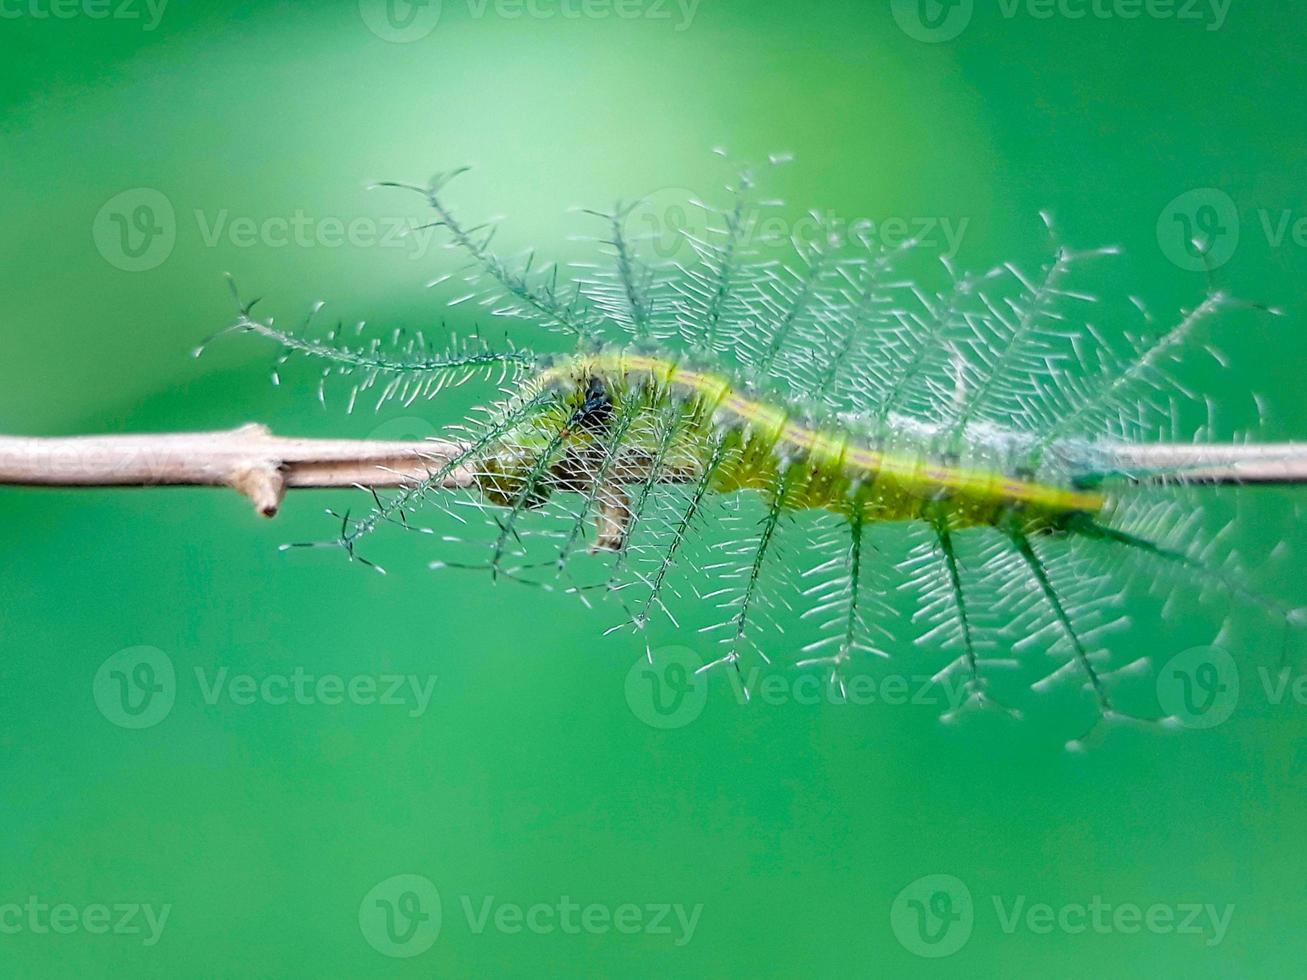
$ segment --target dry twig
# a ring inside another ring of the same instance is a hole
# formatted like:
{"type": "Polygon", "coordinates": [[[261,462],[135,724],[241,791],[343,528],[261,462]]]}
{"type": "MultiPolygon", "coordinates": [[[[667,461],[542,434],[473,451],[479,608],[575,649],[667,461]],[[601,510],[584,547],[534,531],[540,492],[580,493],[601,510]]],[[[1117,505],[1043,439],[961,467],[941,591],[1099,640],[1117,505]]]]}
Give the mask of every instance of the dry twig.
{"type": "MultiPolygon", "coordinates": [[[[229,431],[155,435],[88,436],[65,438],[31,438],[0,436],[0,484],[75,487],[106,486],[225,486],[244,494],[263,516],[274,517],[288,489],[335,487],[385,488],[409,485],[440,470],[460,451],[457,443],[435,441],[409,442],[283,438],[274,436],[264,425],[251,424],[229,431]]],[[[449,488],[471,486],[471,473],[456,468],[443,482],[449,488]]]]}
{"type": "MultiPolygon", "coordinates": [[[[0,437],[0,485],[80,487],[107,486],[224,486],[242,493],[263,516],[274,517],[287,489],[358,487],[374,489],[412,485],[447,466],[461,452],[459,443],[434,440],[418,442],[283,438],[274,436],[264,425],[250,424],[228,431],[151,435],[86,436],[63,438],[0,437]]],[[[1132,468],[1170,470],[1181,467],[1189,480],[1219,484],[1307,484],[1307,444],[1227,445],[1159,444],[1111,446],[1112,456],[1132,468]]],[[[441,484],[449,489],[470,487],[474,481],[469,469],[457,468],[441,484]]]]}

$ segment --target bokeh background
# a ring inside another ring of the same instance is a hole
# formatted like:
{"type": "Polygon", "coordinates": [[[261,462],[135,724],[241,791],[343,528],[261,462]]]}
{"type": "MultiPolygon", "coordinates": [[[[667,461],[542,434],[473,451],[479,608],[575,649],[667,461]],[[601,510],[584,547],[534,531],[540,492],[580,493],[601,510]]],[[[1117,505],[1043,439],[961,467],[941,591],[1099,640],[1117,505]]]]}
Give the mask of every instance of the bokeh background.
{"type": "MultiPolygon", "coordinates": [[[[686,695],[674,675],[641,673],[642,642],[567,599],[426,569],[433,544],[396,534],[377,539],[384,579],[327,552],[279,553],[278,544],[331,536],[327,507],[365,506],[348,494],[297,493],[271,524],[222,491],[0,491],[0,977],[957,975],[1288,976],[1303,959],[1307,704],[1272,684],[1280,633],[1254,617],[1218,637],[1223,654],[1186,653],[1215,639],[1227,610],[1190,607],[1163,622],[1152,599],[1131,600],[1129,644],[1198,684],[1193,732],[1119,732],[1083,756],[1062,749],[1087,717],[1075,692],[1035,700],[1021,725],[987,717],[943,727],[938,703],[817,704],[781,670],[777,696],[745,706],[722,678],[686,695]],[[419,680],[396,704],[284,701],[241,686],[301,674],[361,684],[393,675],[419,680]],[[168,913],[161,931],[111,911],[123,903],[168,913]],[[1123,911],[1099,930],[1075,911],[1097,903],[1123,911]],[[152,680],[159,690],[115,703],[116,684],[152,680]],[[57,930],[31,902],[71,907],[57,930]]],[[[231,317],[224,271],[283,318],[326,298],[337,316],[410,326],[472,325],[423,286],[456,260],[392,230],[422,219],[412,199],[364,190],[370,179],[422,180],[435,171],[473,163],[453,192],[464,214],[509,215],[500,242],[576,258],[590,229],[572,209],[647,194],[713,193],[727,176],[712,146],[745,160],[794,152],[769,185],[796,215],[813,206],[847,217],[965,221],[960,263],[1037,262],[1047,248],[1037,212],[1052,210],[1069,242],[1124,247],[1109,284],[1164,313],[1194,302],[1205,288],[1174,236],[1186,219],[1213,238],[1223,286],[1286,309],[1286,317],[1232,316],[1218,328],[1227,365],[1198,371],[1227,433],[1251,425],[1251,394],[1265,396],[1264,439],[1302,437],[1307,194],[1302,49],[1307,9],[1274,3],[1085,3],[664,0],[223,3],[15,0],[0,5],[0,430],[31,435],[224,428],[257,419],[282,434],[423,437],[458,419],[484,388],[377,414],[317,403],[309,373],[271,387],[259,343],[228,341],[197,362],[190,351],[231,317]]],[[[1293,491],[1234,494],[1239,545],[1268,559],[1255,584],[1301,604],[1304,566],[1293,491]]],[[[683,630],[660,628],[669,659],[707,657],[710,610],[690,610],[683,630]]],[[[907,648],[881,675],[921,676],[939,665],[931,652],[907,648]]]]}

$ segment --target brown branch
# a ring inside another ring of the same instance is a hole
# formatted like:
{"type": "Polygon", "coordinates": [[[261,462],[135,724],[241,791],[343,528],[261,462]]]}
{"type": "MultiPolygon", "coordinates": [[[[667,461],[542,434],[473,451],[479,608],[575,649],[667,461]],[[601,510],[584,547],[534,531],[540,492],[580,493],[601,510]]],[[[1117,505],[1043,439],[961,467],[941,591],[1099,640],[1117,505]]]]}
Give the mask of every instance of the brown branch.
{"type": "Polygon", "coordinates": [[[1125,444],[1110,447],[1109,452],[1116,463],[1128,469],[1173,471],[1180,473],[1189,481],[1217,484],[1278,484],[1297,485],[1307,483],[1307,443],[1213,445],[1207,444],[1125,444]]]}
{"type": "MultiPolygon", "coordinates": [[[[39,438],[0,436],[0,485],[84,487],[99,486],[224,486],[242,493],[265,516],[274,516],[287,489],[349,487],[382,488],[409,486],[445,468],[462,451],[459,443],[440,441],[404,442],[280,438],[261,425],[251,424],[229,431],[173,434],[39,438]]],[[[1227,445],[1160,444],[1103,447],[1113,460],[1125,469],[1181,471],[1188,480],[1220,484],[1307,484],[1307,444],[1227,445]]],[[[459,467],[441,481],[445,488],[466,488],[474,483],[470,469],[459,467]]],[[[619,496],[610,501],[614,515],[623,507],[619,496]]]]}
{"type": "MultiPolygon", "coordinates": [[[[405,442],[282,438],[273,436],[265,426],[252,424],[228,431],[156,435],[95,436],[64,438],[31,438],[0,436],[0,484],[35,486],[225,486],[244,494],[265,517],[275,516],[286,489],[352,487],[384,488],[410,485],[442,469],[460,450],[458,443],[437,441],[405,442]]],[[[449,488],[468,487],[472,481],[470,472],[456,468],[442,483],[449,488]]]]}

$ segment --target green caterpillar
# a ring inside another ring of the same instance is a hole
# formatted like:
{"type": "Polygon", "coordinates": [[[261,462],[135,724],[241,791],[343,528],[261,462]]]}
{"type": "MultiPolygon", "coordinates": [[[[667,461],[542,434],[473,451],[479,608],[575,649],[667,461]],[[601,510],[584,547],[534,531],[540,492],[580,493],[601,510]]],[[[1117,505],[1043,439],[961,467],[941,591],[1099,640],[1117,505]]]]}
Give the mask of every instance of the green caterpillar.
{"type": "Polygon", "coordinates": [[[784,408],[753,400],[735,391],[729,378],[684,368],[675,361],[614,350],[568,358],[530,381],[529,388],[555,387],[574,403],[573,417],[582,419],[597,411],[592,403],[602,404],[606,413],[657,412],[661,400],[679,390],[690,405],[683,423],[701,458],[708,458],[707,434],[716,424],[746,435],[736,439],[734,459],[716,470],[709,488],[716,493],[750,489],[769,492],[782,486],[782,470],[797,466],[803,474],[785,479],[787,509],[825,509],[847,515],[859,509],[865,522],[940,518],[954,526],[997,525],[1010,516],[1032,529],[1064,529],[1068,521],[1089,516],[1103,508],[1103,496],[1068,488],[1045,485],[990,470],[973,470],[932,460],[927,445],[909,445],[895,451],[871,448],[872,433],[859,437],[846,427],[823,431],[794,421],[784,408]]]}
{"type": "Polygon", "coordinates": [[[468,262],[468,290],[451,302],[477,302],[493,315],[541,324],[572,339],[570,354],[492,349],[477,337],[440,350],[420,335],[350,344],[339,333],[285,332],[243,309],[233,329],[275,338],[284,361],[297,353],[324,360],[323,381],[342,374],[353,380],[350,406],[366,391],[408,403],[479,376],[497,378],[505,394],[465,426],[462,451],[438,471],[345,525],[338,543],[355,559],[362,539],[384,524],[405,522],[456,469],[471,473],[488,532],[469,541],[483,559],[435,563],[485,566],[497,577],[563,585],[577,595],[610,597],[642,631],[681,582],[725,610],[722,663],[736,667],[749,650],[768,660],[783,643],[769,622],[776,612],[795,607],[818,632],[797,663],[826,666],[836,684],[855,655],[893,653],[900,623],[884,599],[898,588],[916,592],[915,641],[958,654],[937,676],[962,675],[968,707],[995,707],[986,672],[991,651],[1039,645],[1058,662],[1051,679],[1078,674],[1102,720],[1117,718],[1111,682],[1123,670],[1095,640],[1107,626],[1104,578],[1092,570],[1099,553],[1117,549],[1152,569],[1255,603],[1288,623],[1295,615],[1244,587],[1237,569],[1215,562],[1183,469],[1139,471],[1117,459],[1112,448],[1160,435],[1177,392],[1168,371],[1207,321],[1240,303],[1215,289],[1163,333],[1113,346],[1075,316],[1092,298],[1068,284],[1075,266],[1112,250],[1077,253],[1055,242],[1053,259],[1032,277],[1010,264],[977,276],[960,275],[945,261],[946,281],[933,290],[896,271],[916,250],[855,241],[796,243],[789,261],[761,260],[748,236],[754,176],[745,169],[704,234],[685,234],[692,261],[650,261],[629,229],[630,206],[600,215],[611,266],[562,281],[556,266],[536,268],[534,254],[512,263],[490,250],[493,232],[464,225],[444,202],[449,173],[416,190],[468,262]],[[917,535],[898,559],[881,552],[876,529],[895,526],[917,535]],[[801,570],[793,546],[816,555],[816,565],[801,570]],[[1150,500],[1148,485],[1168,491],[1150,500]]]}

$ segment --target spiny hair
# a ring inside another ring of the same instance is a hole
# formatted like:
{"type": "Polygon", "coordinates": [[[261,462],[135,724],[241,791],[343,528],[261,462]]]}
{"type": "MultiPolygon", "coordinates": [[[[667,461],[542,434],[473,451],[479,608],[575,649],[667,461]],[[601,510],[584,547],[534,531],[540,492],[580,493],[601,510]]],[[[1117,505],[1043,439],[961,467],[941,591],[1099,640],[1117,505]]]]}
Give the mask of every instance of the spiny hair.
{"type": "Polygon", "coordinates": [[[357,518],[344,515],[337,545],[358,561],[364,537],[432,505],[487,532],[444,537],[451,552],[432,566],[481,566],[495,576],[609,601],[622,610],[621,624],[642,632],[687,589],[722,608],[720,665],[738,670],[746,655],[769,661],[787,645],[779,627],[793,610],[812,631],[793,658],[801,666],[823,668],[836,686],[857,656],[888,657],[906,635],[948,660],[934,678],[959,680],[965,696],[953,712],[1002,706],[989,690],[989,672],[1034,649],[1053,657],[1054,668],[1033,687],[1075,679],[1091,697],[1098,724],[1127,717],[1114,705],[1115,680],[1146,667],[1145,658],[1122,663],[1104,641],[1122,623],[1120,568],[1103,564],[1104,554],[1123,554],[1159,588],[1170,582],[1245,600],[1288,624],[1297,614],[1251,591],[1223,532],[1209,533],[1184,468],[1142,470],[1117,456],[1120,445],[1184,435],[1177,406],[1195,397],[1173,380],[1171,370],[1221,313],[1247,304],[1214,287],[1169,324],[1108,341],[1091,317],[1116,315],[1074,282],[1082,267],[1115,251],[1068,248],[1045,215],[1052,256],[1034,271],[1008,263],[978,274],[960,273],[946,257],[922,276],[902,271],[922,255],[916,241],[896,248],[832,233],[793,242],[783,258],[765,256],[756,233],[756,173],[737,169],[721,206],[692,202],[708,217],[702,230],[681,232],[685,255],[659,260],[629,220],[638,203],[591,214],[602,230],[596,244],[608,261],[566,276],[533,254],[503,258],[492,249],[495,227],[465,224],[446,201],[452,171],[424,185],[384,184],[420,195],[465,264],[451,305],[474,304],[494,317],[535,324],[566,338],[566,352],[548,354],[472,336],[438,345],[422,335],[314,328],[283,330],[243,305],[231,330],[272,338],[281,348],[278,364],[298,355],[322,362],[320,398],[331,378],[346,378],[351,410],[363,395],[410,404],[476,378],[496,384],[500,395],[461,425],[459,454],[357,518]],[[471,496],[439,490],[456,470],[475,475],[471,496]],[[916,611],[905,622],[888,601],[900,589],[916,596],[916,611]]]}

